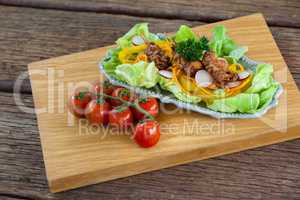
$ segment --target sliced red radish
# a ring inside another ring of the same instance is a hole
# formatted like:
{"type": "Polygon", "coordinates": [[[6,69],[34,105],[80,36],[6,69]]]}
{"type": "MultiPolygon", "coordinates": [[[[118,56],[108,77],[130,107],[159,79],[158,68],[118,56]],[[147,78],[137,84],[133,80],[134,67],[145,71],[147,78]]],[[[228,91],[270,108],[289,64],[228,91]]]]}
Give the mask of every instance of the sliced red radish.
{"type": "Polygon", "coordinates": [[[232,82],[228,82],[226,85],[227,88],[233,88],[239,86],[241,83],[241,81],[236,81],[232,82]]]}
{"type": "Polygon", "coordinates": [[[243,79],[247,78],[250,74],[250,72],[249,72],[245,70],[245,71],[240,72],[238,75],[239,79],[243,80],[243,79]]]}
{"type": "Polygon", "coordinates": [[[173,77],[173,73],[170,71],[165,70],[161,70],[160,69],[159,74],[166,78],[171,79],[173,77]]]}
{"type": "Polygon", "coordinates": [[[132,39],[132,43],[135,45],[141,45],[145,43],[144,39],[142,37],[138,36],[134,36],[132,39]]]}
{"type": "Polygon", "coordinates": [[[195,78],[196,84],[200,87],[207,87],[213,83],[213,79],[212,77],[207,71],[203,70],[200,70],[196,73],[195,78]]]}

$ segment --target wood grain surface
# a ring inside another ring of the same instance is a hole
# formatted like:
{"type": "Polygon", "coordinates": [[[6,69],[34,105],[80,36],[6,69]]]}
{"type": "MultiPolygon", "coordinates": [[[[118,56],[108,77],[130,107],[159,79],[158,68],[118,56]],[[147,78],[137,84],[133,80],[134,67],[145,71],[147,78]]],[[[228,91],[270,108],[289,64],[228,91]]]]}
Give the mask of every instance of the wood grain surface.
{"type": "Polygon", "coordinates": [[[64,99],[68,98],[67,92],[71,84],[94,80],[99,77],[98,63],[105,54],[108,48],[102,48],[33,63],[28,66],[31,74],[31,82],[36,109],[48,108],[47,112],[37,114],[42,145],[48,180],[51,191],[58,192],[83,186],[176,165],[196,160],[208,158],[297,138],[300,136],[297,130],[300,126],[299,118],[300,110],[296,102],[300,101],[300,94],[286,66],[262,16],[258,14],[194,28],[195,33],[210,36],[211,29],[217,24],[223,24],[230,30],[229,34],[238,43],[248,46],[250,50],[247,55],[254,60],[260,60],[273,64],[275,72],[275,79],[283,84],[285,92],[281,97],[278,106],[270,111],[263,118],[248,120],[227,120],[221,121],[195,113],[178,110],[173,114],[161,113],[158,119],[162,127],[169,125],[166,129],[162,129],[162,137],[159,144],[154,148],[145,150],[141,149],[130,140],[128,136],[115,132],[110,135],[104,135],[104,130],[90,131],[90,127],[77,121],[73,125],[69,125],[70,117],[67,111],[64,99]],[[49,68],[55,71],[53,85],[43,76],[34,74],[35,70],[49,70],[49,68]],[[202,128],[204,124],[211,126],[221,122],[221,127],[211,130],[202,128]],[[63,77],[57,76],[58,70],[65,72],[63,77]],[[52,87],[54,96],[49,96],[50,87],[52,87]],[[56,95],[59,91],[64,93],[60,98],[56,95]],[[222,127],[231,127],[230,134],[227,129],[222,127]],[[52,112],[48,110],[51,103],[52,112]],[[58,89],[58,82],[62,87],[58,89]],[[286,79],[281,79],[286,75],[286,79]]]}
{"type": "Polygon", "coordinates": [[[254,0],[250,1],[242,0],[229,0],[225,1],[221,0],[216,0],[212,1],[208,0],[190,0],[186,1],[178,0],[163,1],[159,0],[154,0],[150,2],[146,0],[133,1],[123,0],[92,0],[88,1],[80,0],[11,0],[0,0],[0,3],[8,5],[14,5],[30,7],[45,8],[80,11],[100,12],[103,13],[122,14],[134,16],[150,17],[174,19],[184,19],[196,21],[196,20],[201,21],[214,22],[222,20],[246,15],[257,12],[261,12],[265,15],[267,20],[270,25],[300,27],[299,10],[299,0],[270,0],[266,1],[254,0]]]}
{"type": "MultiPolygon", "coordinates": [[[[0,6],[0,91],[5,91],[10,93],[0,92],[0,126],[0,199],[129,199],[298,199],[300,195],[300,165],[299,161],[300,145],[299,140],[279,144],[193,163],[118,180],[53,195],[49,193],[44,171],[44,167],[35,115],[23,113],[14,102],[12,91],[15,78],[27,69],[26,65],[31,62],[75,52],[86,50],[113,43],[118,36],[126,32],[128,27],[139,21],[153,21],[152,28],[157,23],[161,24],[158,30],[174,31],[179,24],[197,25],[229,18],[255,12],[262,12],[266,18],[275,39],[299,87],[300,83],[299,58],[300,32],[295,23],[300,24],[291,16],[299,16],[300,1],[239,1],[243,8],[232,7],[232,1],[198,1],[198,10],[192,1],[182,0],[180,5],[193,12],[186,21],[186,12],[176,12],[170,6],[167,10],[160,9],[164,1],[155,1],[149,6],[159,10],[153,14],[147,10],[142,11],[149,17],[132,11],[132,6],[127,12],[124,3],[104,4],[99,1],[64,1],[0,0],[1,4],[17,5],[16,7],[0,6]],[[73,37],[79,38],[75,44],[70,42],[73,37]],[[103,33],[108,33],[107,37],[98,37],[103,33]],[[81,36],[90,40],[80,40],[81,36]],[[108,25],[106,20],[114,22],[108,25]],[[62,26],[70,27],[63,30],[62,26]],[[102,31],[101,26],[107,28],[102,31]]],[[[31,95],[21,94],[27,106],[34,107],[31,95]]],[[[28,81],[21,92],[31,93],[28,81]]]]}
{"type": "MultiPolygon", "coordinates": [[[[95,185],[58,194],[50,194],[45,176],[41,147],[35,118],[32,114],[18,113],[21,111],[14,105],[12,93],[0,93],[1,103],[5,105],[0,107],[1,142],[0,161],[0,198],[12,197],[10,199],[42,199],[46,200],[59,199],[137,199],[247,199],[297,199],[300,194],[299,188],[300,166],[299,155],[300,144],[298,140],[246,151],[234,154],[179,166],[95,185]]],[[[27,106],[34,108],[31,95],[21,95],[27,106]]]]}
{"type": "MultiPolygon", "coordinates": [[[[175,31],[181,23],[193,26],[205,24],[203,22],[180,20],[173,20],[135,17],[120,15],[102,14],[78,12],[74,12],[70,11],[66,12],[61,11],[14,7],[8,7],[0,6],[0,49],[2,53],[0,55],[0,79],[4,82],[0,85],[4,90],[12,91],[13,82],[21,73],[26,72],[28,63],[49,58],[82,51],[112,44],[120,36],[128,31],[128,28],[137,23],[143,21],[150,22],[151,30],[155,32],[159,31],[164,32],[175,31]],[[84,41],[80,38],[86,38],[84,41]]],[[[298,85],[300,86],[300,57],[296,55],[300,53],[299,44],[300,46],[300,29],[296,29],[283,27],[271,27],[271,30],[278,45],[298,85]]],[[[23,91],[30,92],[30,85],[28,80],[24,84],[23,91]]]]}

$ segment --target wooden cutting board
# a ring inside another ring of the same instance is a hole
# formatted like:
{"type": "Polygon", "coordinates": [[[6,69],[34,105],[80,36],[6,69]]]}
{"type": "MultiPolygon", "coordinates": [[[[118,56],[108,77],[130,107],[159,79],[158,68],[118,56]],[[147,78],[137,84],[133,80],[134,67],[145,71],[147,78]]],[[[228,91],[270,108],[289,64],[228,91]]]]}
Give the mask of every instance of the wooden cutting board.
{"type": "Polygon", "coordinates": [[[147,149],[140,148],[132,141],[128,135],[123,135],[115,131],[92,128],[83,121],[74,120],[67,110],[67,103],[68,93],[75,84],[85,84],[84,81],[92,81],[101,77],[98,68],[98,62],[105,54],[107,47],[92,50],[29,64],[29,71],[31,75],[31,81],[46,170],[49,186],[52,192],[57,192],[150,171],[194,161],[240,151],[293,139],[300,137],[300,108],[299,104],[300,98],[299,91],[285,63],[265,21],[261,14],[247,16],[194,28],[195,32],[210,36],[211,28],[217,24],[223,24],[228,28],[230,36],[238,43],[249,47],[248,56],[255,60],[267,62],[273,64],[275,69],[275,79],[283,84],[285,91],[281,96],[279,105],[270,111],[260,119],[252,119],[242,120],[238,119],[218,120],[199,114],[183,110],[179,110],[171,105],[162,105],[162,109],[168,110],[168,114],[161,114],[158,118],[162,128],[162,136],[158,145],[153,148],[147,149]]]}

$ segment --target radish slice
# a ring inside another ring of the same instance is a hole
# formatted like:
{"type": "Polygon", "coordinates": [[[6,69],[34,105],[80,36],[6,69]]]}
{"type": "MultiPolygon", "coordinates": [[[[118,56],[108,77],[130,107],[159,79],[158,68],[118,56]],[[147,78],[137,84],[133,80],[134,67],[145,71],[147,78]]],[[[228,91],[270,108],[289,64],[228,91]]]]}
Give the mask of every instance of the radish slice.
{"type": "Polygon", "coordinates": [[[243,71],[238,74],[239,79],[243,80],[243,79],[247,78],[250,74],[251,73],[247,71],[243,71]]]}
{"type": "Polygon", "coordinates": [[[228,82],[226,85],[227,88],[233,88],[239,86],[241,83],[241,81],[236,81],[232,82],[228,82]]]}
{"type": "Polygon", "coordinates": [[[139,36],[134,36],[132,39],[132,43],[135,45],[141,45],[145,43],[143,38],[139,36]]]}
{"type": "Polygon", "coordinates": [[[213,83],[213,79],[209,73],[207,71],[203,70],[200,70],[196,73],[195,78],[196,84],[200,87],[207,87],[213,83]]]}
{"type": "Polygon", "coordinates": [[[166,78],[171,79],[173,77],[173,73],[169,71],[165,70],[161,70],[160,69],[159,74],[166,78]]]}

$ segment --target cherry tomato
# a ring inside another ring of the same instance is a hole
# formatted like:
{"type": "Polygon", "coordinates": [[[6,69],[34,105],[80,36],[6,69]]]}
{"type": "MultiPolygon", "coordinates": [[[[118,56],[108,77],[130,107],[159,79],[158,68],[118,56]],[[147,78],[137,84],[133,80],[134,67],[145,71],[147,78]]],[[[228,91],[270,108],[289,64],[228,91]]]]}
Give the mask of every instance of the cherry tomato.
{"type": "Polygon", "coordinates": [[[133,117],[131,112],[129,108],[130,107],[124,106],[120,106],[112,109],[109,113],[109,121],[110,125],[115,126],[117,126],[123,128],[129,128],[133,123],[133,117]]]}
{"type": "MultiPolygon", "coordinates": [[[[117,97],[122,99],[126,101],[129,101],[130,99],[130,91],[128,89],[121,87],[119,87],[115,89],[114,90],[111,95],[113,97],[117,97]]],[[[110,101],[112,106],[119,106],[123,104],[121,101],[112,99],[110,101]]]]}
{"type": "Polygon", "coordinates": [[[136,127],[134,133],[134,138],[137,144],[142,147],[146,148],[151,147],[158,143],[158,142],[160,138],[160,127],[158,122],[153,120],[147,120],[145,121],[139,122],[136,127]]]}
{"type": "Polygon", "coordinates": [[[77,117],[83,118],[85,115],[84,116],[85,109],[87,105],[91,100],[92,99],[92,95],[88,90],[87,88],[79,88],[75,90],[74,94],[70,97],[69,104],[69,110],[77,117]]]}
{"type": "Polygon", "coordinates": [[[98,79],[93,85],[91,91],[92,93],[96,95],[102,93],[109,95],[111,95],[111,94],[115,88],[117,86],[113,86],[108,80],[103,81],[105,82],[100,82],[98,79]]]}
{"type": "Polygon", "coordinates": [[[103,98],[99,98],[91,101],[90,102],[87,106],[85,111],[85,115],[91,124],[100,124],[107,125],[109,121],[109,118],[110,104],[106,102],[103,98]]]}
{"type": "MultiPolygon", "coordinates": [[[[159,105],[157,99],[149,97],[148,98],[144,98],[136,99],[135,103],[138,103],[139,106],[146,111],[151,115],[154,117],[158,115],[159,109],[159,105]]],[[[136,120],[141,120],[145,118],[144,114],[137,110],[138,109],[132,108],[133,115],[136,120]]]]}

